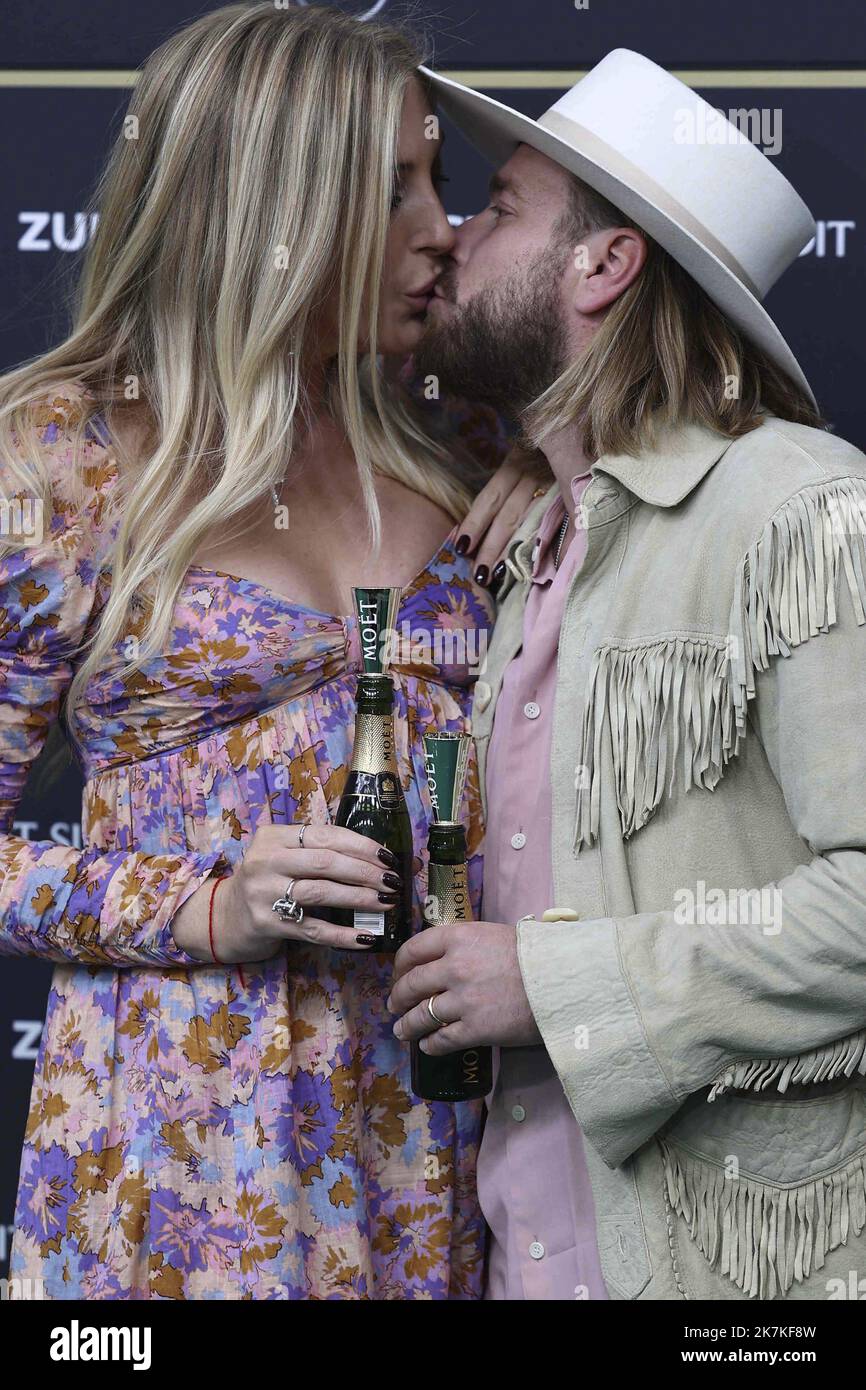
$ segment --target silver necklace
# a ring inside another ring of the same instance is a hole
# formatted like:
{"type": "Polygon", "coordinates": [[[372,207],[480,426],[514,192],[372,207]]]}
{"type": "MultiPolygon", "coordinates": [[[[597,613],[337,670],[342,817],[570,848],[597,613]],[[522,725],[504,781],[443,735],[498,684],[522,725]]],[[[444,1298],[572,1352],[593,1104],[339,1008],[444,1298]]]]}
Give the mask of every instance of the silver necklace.
{"type": "Polygon", "coordinates": [[[568,528],[569,520],[569,513],[566,511],[559,533],[554,559],[554,568],[558,569],[560,561],[561,551],[565,536],[568,528]]]}

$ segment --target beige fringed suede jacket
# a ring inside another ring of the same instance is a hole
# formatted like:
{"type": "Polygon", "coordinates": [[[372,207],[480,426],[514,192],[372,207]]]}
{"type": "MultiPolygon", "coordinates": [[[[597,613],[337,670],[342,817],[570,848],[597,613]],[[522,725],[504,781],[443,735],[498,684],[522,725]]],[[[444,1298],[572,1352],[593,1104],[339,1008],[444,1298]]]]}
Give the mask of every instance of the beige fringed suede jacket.
{"type": "MultiPolygon", "coordinates": [[[[651,453],[600,458],[583,498],[588,550],[567,597],[560,639],[551,760],[555,905],[574,908],[581,920],[518,923],[520,967],[540,1032],[585,1137],[604,1275],[611,1297],[626,1299],[815,1299],[864,1297],[866,1279],[866,456],[833,435],[767,415],[759,428],[734,442],[696,425],[668,430],[651,453]]],[[[555,487],[530,512],[509,546],[496,627],[475,695],[473,721],[483,791],[487,746],[504,668],[520,646],[534,532],[555,487]]]]}

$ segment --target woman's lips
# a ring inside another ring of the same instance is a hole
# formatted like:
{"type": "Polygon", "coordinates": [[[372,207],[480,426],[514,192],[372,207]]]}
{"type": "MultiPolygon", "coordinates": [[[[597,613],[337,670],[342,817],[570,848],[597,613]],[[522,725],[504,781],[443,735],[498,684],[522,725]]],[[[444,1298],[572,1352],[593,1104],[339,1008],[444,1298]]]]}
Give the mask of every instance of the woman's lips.
{"type": "Polygon", "coordinates": [[[426,310],[435,290],[438,278],[438,275],[414,292],[406,292],[405,296],[413,305],[418,310],[426,310]]]}

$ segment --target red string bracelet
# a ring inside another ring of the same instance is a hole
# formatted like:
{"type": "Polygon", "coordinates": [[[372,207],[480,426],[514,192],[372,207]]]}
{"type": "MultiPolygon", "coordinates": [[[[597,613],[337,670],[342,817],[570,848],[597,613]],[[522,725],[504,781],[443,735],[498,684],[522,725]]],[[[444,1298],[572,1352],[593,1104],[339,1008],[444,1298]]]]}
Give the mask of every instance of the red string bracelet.
{"type": "MultiPolygon", "coordinates": [[[[220,964],[227,964],[218,959],[214,948],[213,931],[213,916],[214,902],[217,886],[227,878],[232,875],[226,874],[215,879],[211,894],[209,905],[209,940],[211,952],[215,963],[220,964]]],[[[246,989],[246,984],[241,965],[238,964],[237,968],[242,987],[246,989]]]]}

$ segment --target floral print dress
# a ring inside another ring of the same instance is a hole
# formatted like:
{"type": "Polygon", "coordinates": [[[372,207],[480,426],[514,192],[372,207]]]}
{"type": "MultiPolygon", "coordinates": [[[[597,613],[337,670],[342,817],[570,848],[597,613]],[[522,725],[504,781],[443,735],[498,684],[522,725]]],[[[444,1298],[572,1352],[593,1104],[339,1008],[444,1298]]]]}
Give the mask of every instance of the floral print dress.
{"type": "MultiPolygon", "coordinates": [[[[193,565],[184,579],[168,649],[126,684],[100,673],[79,710],[75,750],[83,775],[82,850],[15,838],[11,826],[28,770],[58,714],[74,668],[71,652],[90,632],[108,592],[106,502],[119,477],[104,435],[87,425],[84,464],[86,506],[70,502],[71,432],[88,390],[75,382],[40,403],[39,434],[51,474],[54,507],[44,538],[0,563],[0,950],[56,961],[36,1067],[20,1171],[10,1275],[42,1279],[51,1299],[475,1299],[481,1297],[484,1233],[473,1180],[484,1102],[452,1104],[420,1102],[411,1092],[408,1047],[395,1039],[386,1005],[393,958],[290,943],[269,961],[215,968],[189,957],[172,939],[171,917],[204,882],[239,863],[257,826],[328,821],[335,815],[352,748],[355,682],[361,663],[354,617],[317,612],[248,580],[193,565]]],[[[471,563],[454,552],[454,531],[403,593],[397,625],[412,641],[395,667],[397,756],[422,868],[413,884],[417,927],[426,891],[428,800],[421,735],[436,728],[469,732],[473,672],[457,642],[457,665],[438,663],[432,633],[450,628],[483,645],[493,620],[493,599],[471,579],[471,563]]],[[[480,907],[482,823],[473,747],[464,804],[473,908],[480,907]]]]}

